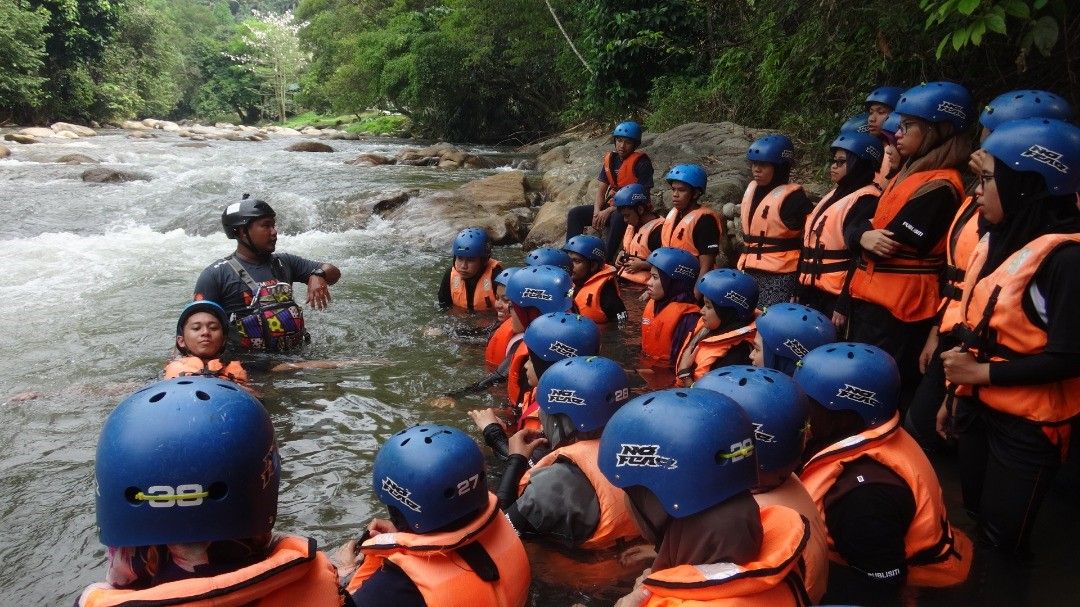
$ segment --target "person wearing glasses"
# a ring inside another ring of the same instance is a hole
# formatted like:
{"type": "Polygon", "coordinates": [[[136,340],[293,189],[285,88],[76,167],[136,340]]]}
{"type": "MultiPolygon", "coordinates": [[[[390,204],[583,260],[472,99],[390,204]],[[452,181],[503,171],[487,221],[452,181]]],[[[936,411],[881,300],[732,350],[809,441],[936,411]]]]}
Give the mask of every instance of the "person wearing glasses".
{"type": "Polygon", "coordinates": [[[931,82],[908,89],[897,102],[896,111],[902,118],[897,134],[897,148],[904,160],[899,170],[886,187],[875,205],[854,208],[854,219],[844,234],[849,249],[860,252],[850,283],[850,304],[843,293],[836,307],[849,317],[849,339],[875,345],[892,355],[899,365],[904,393],[900,400],[904,411],[919,380],[918,358],[934,320],[940,299],[939,276],[943,268],[948,228],[964,194],[959,168],[964,164],[972,148],[966,133],[974,118],[972,99],[966,88],[953,82],[931,82]]]}

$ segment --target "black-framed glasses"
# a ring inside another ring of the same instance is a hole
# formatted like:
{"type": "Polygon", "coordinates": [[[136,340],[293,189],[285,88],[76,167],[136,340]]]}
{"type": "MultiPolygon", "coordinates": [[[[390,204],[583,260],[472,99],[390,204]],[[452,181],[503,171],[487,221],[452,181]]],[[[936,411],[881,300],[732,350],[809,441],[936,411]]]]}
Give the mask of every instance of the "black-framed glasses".
{"type": "Polygon", "coordinates": [[[990,173],[980,173],[978,177],[979,177],[980,186],[985,187],[986,183],[989,182],[994,181],[994,175],[990,173]]]}
{"type": "Polygon", "coordinates": [[[834,166],[842,166],[846,163],[847,159],[838,157],[837,158],[833,158],[831,161],[831,165],[834,166]]]}

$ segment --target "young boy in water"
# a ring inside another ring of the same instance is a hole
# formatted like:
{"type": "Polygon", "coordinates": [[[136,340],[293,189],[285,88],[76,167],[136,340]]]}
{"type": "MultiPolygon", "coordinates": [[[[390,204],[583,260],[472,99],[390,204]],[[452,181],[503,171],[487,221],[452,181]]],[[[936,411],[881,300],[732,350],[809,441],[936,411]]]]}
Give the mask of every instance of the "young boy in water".
{"type": "Polygon", "coordinates": [[[502,270],[500,263],[491,257],[490,241],[486,232],[482,228],[472,227],[463,230],[457,235],[452,245],[453,263],[446,271],[443,277],[438,296],[438,306],[443,309],[454,307],[473,312],[489,310],[495,307],[494,279],[502,270]]]}
{"type": "Polygon", "coordinates": [[[195,301],[186,305],[182,310],[176,326],[175,344],[180,357],[169,362],[164,369],[165,379],[195,375],[216,377],[232,381],[248,389],[248,375],[239,361],[222,361],[220,357],[224,350],[227,340],[229,323],[224,309],[213,301],[195,301]]]}

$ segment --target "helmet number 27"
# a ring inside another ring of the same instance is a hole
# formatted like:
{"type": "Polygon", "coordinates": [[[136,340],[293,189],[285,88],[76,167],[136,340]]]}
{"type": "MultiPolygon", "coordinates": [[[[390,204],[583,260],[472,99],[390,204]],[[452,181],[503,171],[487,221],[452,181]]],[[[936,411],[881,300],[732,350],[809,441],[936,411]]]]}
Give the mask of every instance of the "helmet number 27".
{"type": "Polygon", "coordinates": [[[479,474],[476,474],[462,481],[457,484],[457,495],[463,495],[477,488],[479,480],[479,474]]]}

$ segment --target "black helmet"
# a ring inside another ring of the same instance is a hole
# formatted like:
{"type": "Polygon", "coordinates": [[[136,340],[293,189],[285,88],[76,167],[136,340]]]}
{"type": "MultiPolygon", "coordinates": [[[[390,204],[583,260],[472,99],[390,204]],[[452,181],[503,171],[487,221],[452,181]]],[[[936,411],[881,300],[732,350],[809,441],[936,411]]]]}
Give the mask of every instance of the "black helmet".
{"type": "Polygon", "coordinates": [[[241,201],[230,204],[223,212],[221,218],[222,225],[226,234],[229,239],[236,239],[241,228],[260,218],[276,216],[274,210],[264,201],[250,198],[250,195],[245,193],[241,201]]]}

